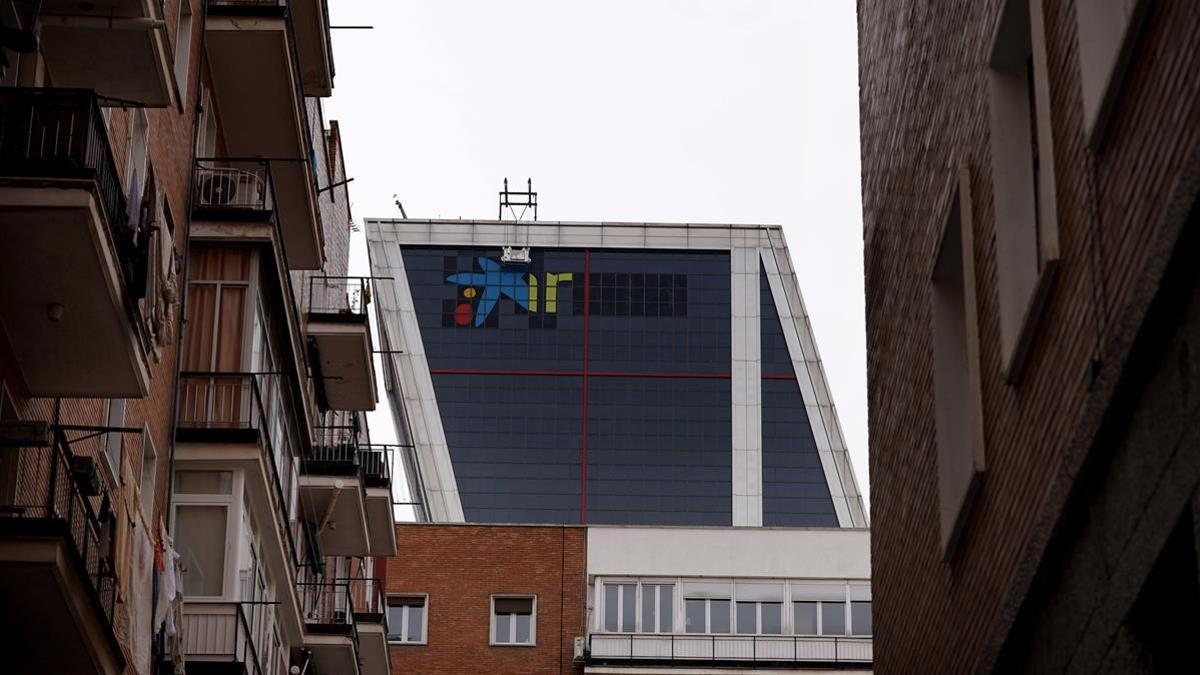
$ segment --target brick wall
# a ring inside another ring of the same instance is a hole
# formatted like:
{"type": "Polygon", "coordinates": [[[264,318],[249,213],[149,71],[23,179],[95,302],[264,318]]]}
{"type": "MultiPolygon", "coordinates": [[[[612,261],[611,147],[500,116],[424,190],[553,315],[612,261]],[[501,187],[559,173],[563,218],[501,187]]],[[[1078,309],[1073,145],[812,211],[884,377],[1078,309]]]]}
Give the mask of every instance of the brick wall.
{"type": "Polygon", "coordinates": [[[859,0],[860,81],[872,494],[872,552],[876,667],[879,672],[966,672],[989,669],[1027,587],[1075,472],[1093,439],[1085,416],[1104,403],[1102,382],[1115,380],[1123,365],[1123,351],[1139,324],[1147,300],[1140,290],[1163,256],[1162,244],[1191,202],[1200,139],[1200,4],[1184,0],[1152,1],[1105,136],[1093,151],[1084,142],[1074,2],[1045,0],[1045,12],[1061,260],[1020,384],[1005,384],[1000,344],[989,126],[987,64],[1002,2],[859,0]],[[954,171],[964,164],[971,173],[987,470],[954,559],[944,563],[939,545],[928,275],[954,171]],[[1100,361],[1099,378],[1091,379],[1093,357],[1100,361]]]}
{"type": "Polygon", "coordinates": [[[398,524],[397,529],[398,556],[387,560],[385,586],[388,594],[429,594],[427,645],[391,645],[392,673],[448,674],[453,673],[529,674],[534,673],[582,673],[582,668],[573,664],[573,637],[585,635],[584,620],[586,573],[586,529],[572,526],[509,526],[398,524]],[[490,598],[494,594],[537,595],[536,647],[489,646],[490,598]]]}

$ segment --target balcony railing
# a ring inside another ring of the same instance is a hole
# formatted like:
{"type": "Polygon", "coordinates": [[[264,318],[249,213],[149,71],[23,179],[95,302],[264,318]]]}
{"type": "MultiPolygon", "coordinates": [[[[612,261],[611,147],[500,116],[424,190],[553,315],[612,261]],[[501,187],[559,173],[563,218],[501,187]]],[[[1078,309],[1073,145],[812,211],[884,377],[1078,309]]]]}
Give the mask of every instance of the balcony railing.
{"type": "Polygon", "coordinates": [[[360,466],[365,487],[390,487],[392,478],[391,473],[393,458],[393,446],[387,445],[372,444],[361,447],[360,454],[360,466]]]}
{"type": "Polygon", "coordinates": [[[273,485],[275,511],[280,529],[285,533],[294,564],[301,565],[296,543],[301,525],[292,521],[288,499],[299,473],[299,459],[306,454],[305,444],[307,419],[296,401],[292,378],[282,373],[180,372],[178,439],[184,441],[261,442],[273,485]]]}
{"type": "Polygon", "coordinates": [[[0,176],[43,181],[78,180],[92,183],[118,256],[127,288],[134,297],[143,297],[149,249],[148,235],[130,224],[127,202],[109,143],[95,91],[78,89],[0,87],[0,176]]]}
{"type": "Polygon", "coordinates": [[[313,633],[348,635],[357,640],[357,631],[354,618],[356,610],[349,585],[346,580],[303,582],[297,583],[297,590],[300,597],[302,615],[308,631],[313,633]]]}
{"type": "Polygon", "coordinates": [[[323,320],[350,320],[360,322],[366,322],[367,309],[372,297],[371,277],[315,276],[309,279],[307,302],[307,312],[323,320]]]}
{"type": "Polygon", "coordinates": [[[184,656],[196,662],[226,662],[243,664],[246,675],[276,675],[264,669],[256,634],[247,616],[248,608],[257,603],[228,602],[222,603],[189,602],[183,616],[182,636],[184,656]]]}
{"type": "Polygon", "coordinates": [[[598,634],[589,635],[589,659],[596,662],[652,662],[657,663],[704,662],[731,665],[751,663],[860,664],[873,662],[872,640],[868,638],[750,635],[598,634]]]}
{"type": "Polygon", "coordinates": [[[97,463],[105,459],[75,453],[70,444],[91,441],[98,446],[108,437],[103,431],[71,427],[72,432],[86,431],[84,438],[70,441],[64,428],[54,428],[50,446],[0,449],[0,453],[8,455],[10,464],[0,472],[12,477],[9,490],[0,494],[0,530],[66,537],[70,557],[87,581],[87,590],[98,613],[112,631],[116,599],[117,576],[112,564],[111,535],[113,523],[111,490],[97,463]]]}
{"type": "Polygon", "coordinates": [[[337,582],[343,582],[348,586],[353,608],[353,616],[356,621],[386,624],[386,599],[381,581],[375,578],[355,577],[356,578],[338,579],[337,582]]]}
{"type": "Polygon", "coordinates": [[[315,441],[311,451],[303,463],[303,471],[308,474],[354,476],[360,474],[360,443],[365,440],[365,425],[359,412],[355,411],[330,411],[322,414],[323,423],[315,428],[315,441]]]}
{"type": "Polygon", "coordinates": [[[275,216],[274,184],[269,161],[261,159],[205,158],[196,160],[194,186],[193,213],[196,218],[204,220],[240,220],[269,221],[275,216]]]}

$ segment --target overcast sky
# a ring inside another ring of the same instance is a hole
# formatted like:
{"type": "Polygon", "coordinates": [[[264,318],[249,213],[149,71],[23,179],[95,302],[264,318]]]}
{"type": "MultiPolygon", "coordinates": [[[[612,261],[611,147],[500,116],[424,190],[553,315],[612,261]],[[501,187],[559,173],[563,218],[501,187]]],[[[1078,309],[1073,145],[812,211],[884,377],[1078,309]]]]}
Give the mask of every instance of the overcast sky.
{"type": "MultiPolygon", "coordinates": [[[[606,0],[600,3],[565,0],[362,0],[330,3],[332,26],[371,25],[374,30],[333,30],[336,94],[326,101],[326,117],[341,123],[354,217],[399,217],[392,198],[397,194],[410,217],[495,218],[502,179],[532,180],[539,196],[541,220],[777,223],[783,226],[861,488],[867,489],[866,387],[855,3],[851,0],[606,0]]],[[[372,435],[382,440],[391,436],[386,411],[371,418],[372,435]]],[[[356,237],[352,267],[368,275],[362,233],[356,237]]]]}

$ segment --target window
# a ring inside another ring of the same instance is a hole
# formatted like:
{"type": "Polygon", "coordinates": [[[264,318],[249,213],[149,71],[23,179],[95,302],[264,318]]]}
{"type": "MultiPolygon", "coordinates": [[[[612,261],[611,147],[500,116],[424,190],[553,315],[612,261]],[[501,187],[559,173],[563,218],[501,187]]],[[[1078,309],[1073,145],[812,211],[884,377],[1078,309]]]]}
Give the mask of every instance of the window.
{"type": "Polygon", "coordinates": [[[872,603],[869,601],[853,601],[851,604],[851,634],[857,636],[868,636],[872,635],[872,603]]]}
{"type": "Polygon", "coordinates": [[[603,629],[607,632],[624,632],[669,633],[673,631],[674,609],[674,585],[661,583],[605,582],[603,586],[603,629]]]}
{"type": "Polygon", "coordinates": [[[673,633],[674,603],[674,586],[669,584],[642,584],[641,589],[641,632],[648,633],[673,633]]]}
{"type": "Polygon", "coordinates": [[[725,634],[730,633],[731,621],[731,604],[729,599],[717,598],[685,598],[685,628],[687,633],[710,633],[725,634]]]}
{"type": "Polygon", "coordinates": [[[140,492],[142,513],[148,523],[153,522],[155,503],[155,493],[157,469],[157,454],[149,428],[144,428],[142,444],[143,452],[139,490],[140,492]]]}
{"type": "Polygon", "coordinates": [[[997,265],[999,282],[1000,337],[1006,377],[1010,383],[1018,382],[1040,311],[1056,270],[1059,257],[1054,172],[1054,155],[1051,131],[1048,81],[1041,0],[1006,0],[990,59],[991,146],[997,265]]]}
{"type": "Polygon", "coordinates": [[[605,590],[604,623],[607,632],[634,632],[636,628],[636,584],[630,583],[623,584],[607,583],[603,586],[605,590]]]}
{"type": "Polygon", "coordinates": [[[841,600],[827,601],[799,601],[793,602],[793,634],[801,635],[843,636],[847,634],[846,627],[846,611],[847,603],[841,600]]]}
{"type": "Polygon", "coordinates": [[[1080,78],[1085,128],[1088,140],[1094,145],[1098,145],[1126,68],[1129,55],[1136,41],[1142,19],[1151,3],[1144,0],[1076,0],[1075,7],[1079,42],[1080,78]]]}
{"type": "MultiPolygon", "coordinates": [[[[124,434],[120,432],[110,432],[105,435],[105,453],[109,468],[112,485],[120,485],[122,477],[123,447],[124,434]]],[[[125,422],[126,399],[108,399],[105,424],[109,427],[123,427],[125,422]]]]}
{"type": "Polygon", "coordinates": [[[532,646],[536,644],[536,597],[502,597],[492,596],[492,614],[491,645],[509,645],[532,646]]]}
{"type": "Polygon", "coordinates": [[[186,105],[192,38],[193,13],[191,6],[191,0],[179,0],[178,20],[176,24],[174,51],[174,75],[178,87],[181,105],[186,105]]]}
{"type": "Polygon", "coordinates": [[[175,535],[183,566],[183,589],[186,596],[218,597],[224,595],[225,550],[228,507],[223,505],[188,505],[177,505],[175,515],[175,535]]]}
{"type": "Polygon", "coordinates": [[[736,633],[752,635],[756,634],[777,635],[782,633],[782,602],[737,601],[736,606],[736,633]]]}
{"type": "Polygon", "coordinates": [[[940,528],[943,553],[947,560],[951,556],[984,467],[981,388],[980,384],[978,322],[975,289],[974,247],[968,172],[964,169],[959,173],[957,189],[953,191],[931,278],[931,308],[940,528]]]}
{"type": "Polygon", "coordinates": [[[399,596],[388,598],[387,618],[388,622],[388,641],[396,643],[415,644],[426,644],[427,596],[399,596]]]}
{"type": "Polygon", "coordinates": [[[178,471],[174,478],[175,495],[173,517],[173,532],[183,568],[183,591],[185,596],[213,598],[222,597],[236,589],[227,588],[225,577],[229,558],[235,547],[228,544],[234,540],[231,535],[234,486],[234,475],[232,471],[178,471]]]}

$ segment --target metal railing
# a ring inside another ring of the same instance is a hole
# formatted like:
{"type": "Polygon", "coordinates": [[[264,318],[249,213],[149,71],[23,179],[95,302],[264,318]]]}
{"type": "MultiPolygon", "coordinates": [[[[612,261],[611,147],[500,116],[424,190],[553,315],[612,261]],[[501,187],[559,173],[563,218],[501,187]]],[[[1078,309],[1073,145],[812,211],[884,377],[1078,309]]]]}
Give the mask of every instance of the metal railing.
{"type": "MultiPolygon", "coordinates": [[[[117,574],[112,561],[111,536],[115,523],[112,508],[112,492],[97,463],[105,459],[74,453],[64,429],[54,427],[50,445],[46,447],[25,447],[4,449],[0,452],[8,455],[10,464],[2,470],[13,477],[8,494],[0,499],[0,523],[10,520],[15,528],[27,524],[35,529],[40,524],[50,525],[69,541],[71,556],[88,581],[88,590],[97,609],[112,634],[116,601],[117,574]]],[[[87,438],[104,440],[100,433],[91,433],[87,438]]]]}
{"type": "Polygon", "coordinates": [[[314,632],[352,635],[357,641],[357,632],[354,619],[356,610],[347,580],[340,579],[331,581],[303,581],[296,584],[301,604],[302,617],[309,630],[314,632]]]}
{"type": "Polygon", "coordinates": [[[359,448],[365,434],[365,425],[359,412],[355,411],[329,411],[322,414],[322,422],[314,430],[315,441],[309,455],[304,458],[303,469],[306,473],[324,475],[358,475],[360,471],[360,455],[359,448]]]}
{"type": "Polygon", "coordinates": [[[393,446],[380,444],[370,444],[361,447],[359,463],[363,480],[366,487],[390,487],[392,478],[393,446]]]}
{"type": "Polygon", "coordinates": [[[181,634],[183,643],[182,650],[186,658],[198,661],[243,663],[246,675],[273,675],[264,670],[255,634],[247,617],[246,606],[262,603],[238,602],[188,602],[184,612],[181,634]]]}
{"type": "Polygon", "coordinates": [[[217,158],[202,158],[196,160],[195,171],[193,209],[198,216],[211,218],[230,217],[252,217],[264,220],[273,216],[275,211],[274,185],[269,161],[261,159],[217,158]]]}
{"type": "Polygon", "coordinates": [[[368,577],[354,577],[343,579],[337,579],[336,582],[344,582],[348,586],[353,608],[353,615],[356,621],[362,621],[374,623],[382,623],[386,626],[386,598],[381,580],[368,577]]]}
{"type": "Polygon", "coordinates": [[[295,566],[302,564],[296,544],[301,526],[298,520],[293,523],[288,498],[299,475],[299,460],[308,453],[304,446],[306,417],[297,406],[291,377],[283,373],[205,372],[186,371],[180,373],[179,392],[179,429],[194,433],[198,432],[221,436],[250,432],[256,433],[263,446],[272,480],[276,515],[280,529],[284,532],[295,566]]]}
{"type": "Polygon", "coordinates": [[[360,320],[365,320],[372,295],[371,277],[323,276],[309,277],[307,304],[307,311],[311,314],[343,316],[360,320]]]}
{"type": "Polygon", "coordinates": [[[870,637],[818,637],[766,635],[632,634],[589,634],[589,659],[597,661],[615,661],[690,662],[703,661],[735,664],[749,662],[788,663],[870,663],[873,659],[873,643],[870,637]]]}
{"type": "Polygon", "coordinates": [[[149,247],[148,234],[130,223],[127,200],[116,166],[96,93],[86,89],[0,87],[0,176],[47,180],[84,180],[92,182],[120,261],[126,286],[133,295],[140,298],[144,293],[149,247]]]}

